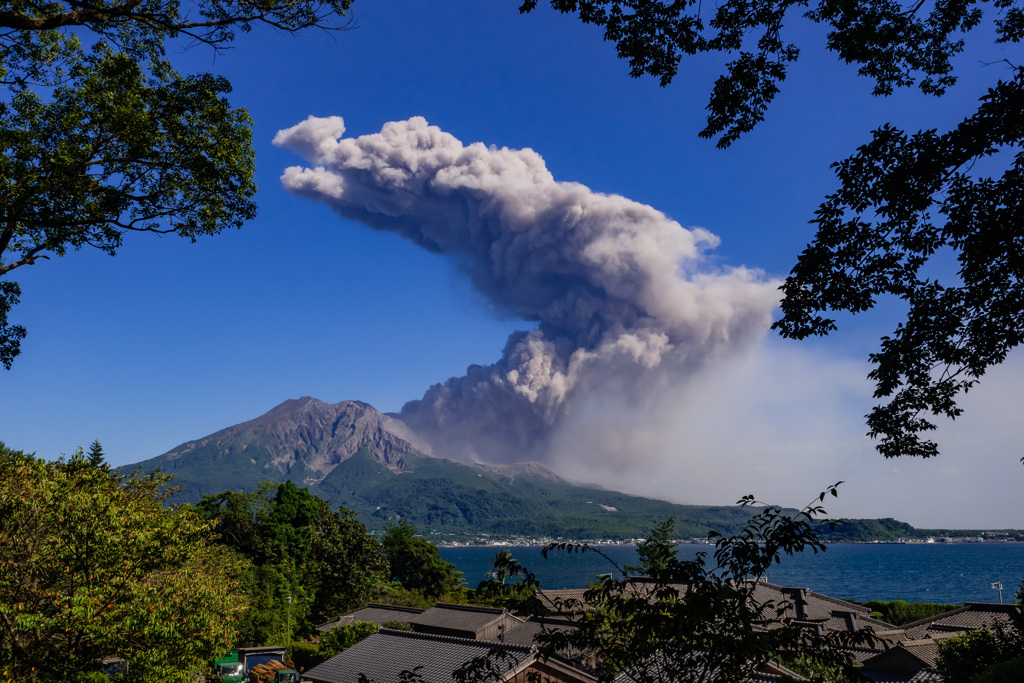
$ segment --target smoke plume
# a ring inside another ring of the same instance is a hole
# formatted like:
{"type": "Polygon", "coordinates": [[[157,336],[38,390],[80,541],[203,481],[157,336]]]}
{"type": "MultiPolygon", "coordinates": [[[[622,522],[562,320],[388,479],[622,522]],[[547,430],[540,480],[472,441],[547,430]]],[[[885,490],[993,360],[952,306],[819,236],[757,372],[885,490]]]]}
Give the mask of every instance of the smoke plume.
{"type": "Polygon", "coordinates": [[[655,209],[620,196],[597,193],[578,183],[555,181],[540,155],[530,149],[515,150],[476,143],[466,145],[419,117],[385,124],[380,133],[347,139],[341,117],[311,118],[276,135],[274,143],[303,157],[311,167],[289,167],[281,178],[286,190],[328,203],[340,216],[407,238],[423,248],[456,260],[475,288],[501,310],[535,325],[535,329],[511,334],[497,363],[467,368],[466,375],[429,387],[422,399],[406,403],[399,416],[431,443],[439,454],[492,462],[554,459],[549,452],[561,426],[592,413],[603,414],[608,405],[640,415],[716,360],[749,350],[764,334],[778,296],[775,284],[744,268],[711,268],[704,252],[717,246],[718,238],[703,228],[687,229],[655,209]]]}

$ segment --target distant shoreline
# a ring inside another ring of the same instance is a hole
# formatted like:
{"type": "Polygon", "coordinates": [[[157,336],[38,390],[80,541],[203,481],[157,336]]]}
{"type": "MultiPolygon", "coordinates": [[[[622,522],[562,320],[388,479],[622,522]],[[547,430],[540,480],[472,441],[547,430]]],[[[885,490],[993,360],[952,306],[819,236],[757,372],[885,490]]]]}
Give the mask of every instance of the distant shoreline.
{"type": "MultiPolygon", "coordinates": [[[[499,541],[487,543],[441,542],[433,544],[440,548],[543,548],[553,544],[586,545],[593,547],[636,547],[639,542],[591,541],[593,540],[521,541],[517,540],[507,542],[499,541]]],[[[968,540],[937,541],[915,540],[896,541],[890,540],[859,541],[837,540],[823,540],[824,545],[933,545],[937,546],[958,545],[1000,545],[1024,543],[1016,539],[984,541],[968,540]]],[[[700,541],[676,541],[676,545],[701,545],[714,546],[714,542],[700,541]]]]}

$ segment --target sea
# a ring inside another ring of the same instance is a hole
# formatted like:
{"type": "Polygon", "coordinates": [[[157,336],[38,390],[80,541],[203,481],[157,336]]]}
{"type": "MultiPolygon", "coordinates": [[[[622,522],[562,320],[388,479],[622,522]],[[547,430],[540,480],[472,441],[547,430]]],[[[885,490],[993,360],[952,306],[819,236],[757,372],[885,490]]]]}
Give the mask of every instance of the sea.
{"type": "MultiPolygon", "coordinates": [[[[763,577],[769,582],[781,586],[808,588],[815,592],[842,599],[861,602],[875,600],[959,604],[967,602],[1000,602],[999,592],[992,584],[1002,584],[1002,602],[1011,602],[1024,577],[1024,543],[870,543],[866,544],[829,544],[825,552],[786,556],[763,577]]],[[[602,545],[583,553],[550,552],[545,560],[539,546],[501,546],[511,550],[518,561],[537,576],[543,589],[583,588],[599,575],[611,573],[621,577],[624,565],[638,563],[634,546],[602,545]]],[[[484,580],[491,559],[501,548],[472,546],[440,547],[440,555],[462,572],[469,588],[484,580]]],[[[713,546],[702,544],[681,544],[677,546],[679,559],[693,559],[699,551],[707,553],[709,563],[713,563],[713,546]]]]}

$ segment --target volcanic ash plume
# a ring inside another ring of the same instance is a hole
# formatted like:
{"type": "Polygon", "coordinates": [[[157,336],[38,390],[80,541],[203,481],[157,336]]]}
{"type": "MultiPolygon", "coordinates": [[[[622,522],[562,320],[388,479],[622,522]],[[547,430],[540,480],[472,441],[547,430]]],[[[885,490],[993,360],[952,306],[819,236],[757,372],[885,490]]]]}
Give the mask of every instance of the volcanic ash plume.
{"type": "Polygon", "coordinates": [[[465,375],[431,387],[422,399],[406,403],[399,416],[444,455],[495,462],[554,458],[545,448],[567,417],[586,414],[587,406],[615,404],[639,411],[713,361],[750,347],[766,330],[777,295],[776,287],[745,268],[699,270],[704,250],[716,246],[718,239],[703,228],[686,229],[660,212],[620,196],[595,193],[579,183],[555,181],[537,152],[465,144],[419,117],[385,124],[378,134],[345,139],[341,117],[312,118],[277,134],[273,143],[301,155],[312,167],[288,167],[281,180],[290,192],[326,202],[342,217],[402,236],[431,251],[454,258],[477,290],[502,310],[536,325],[536,329],[511,335],[499,361],[489,366],[471,366],[465,375]]]}

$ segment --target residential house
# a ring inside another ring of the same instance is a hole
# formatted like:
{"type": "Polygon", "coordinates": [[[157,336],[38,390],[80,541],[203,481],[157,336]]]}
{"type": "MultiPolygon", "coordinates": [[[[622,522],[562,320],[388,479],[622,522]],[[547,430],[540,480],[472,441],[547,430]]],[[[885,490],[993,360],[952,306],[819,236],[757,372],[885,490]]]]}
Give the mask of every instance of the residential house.
{"type": "Polygon", "coordinates": [[[452,673],[468,662],[487,657],[500,674],[500,681],[507,683],[525,683],[535,675],[543,683],[596,683],[596,678],[561,661],[541,659],[533,647],[432,634],[382,629],[352,647],[303,673],[303,678],[314,683],[358,683],[361,675],[372,683],[397,683],[404,680],[413,680],[423,683],[452,683],[452,673]]]}

